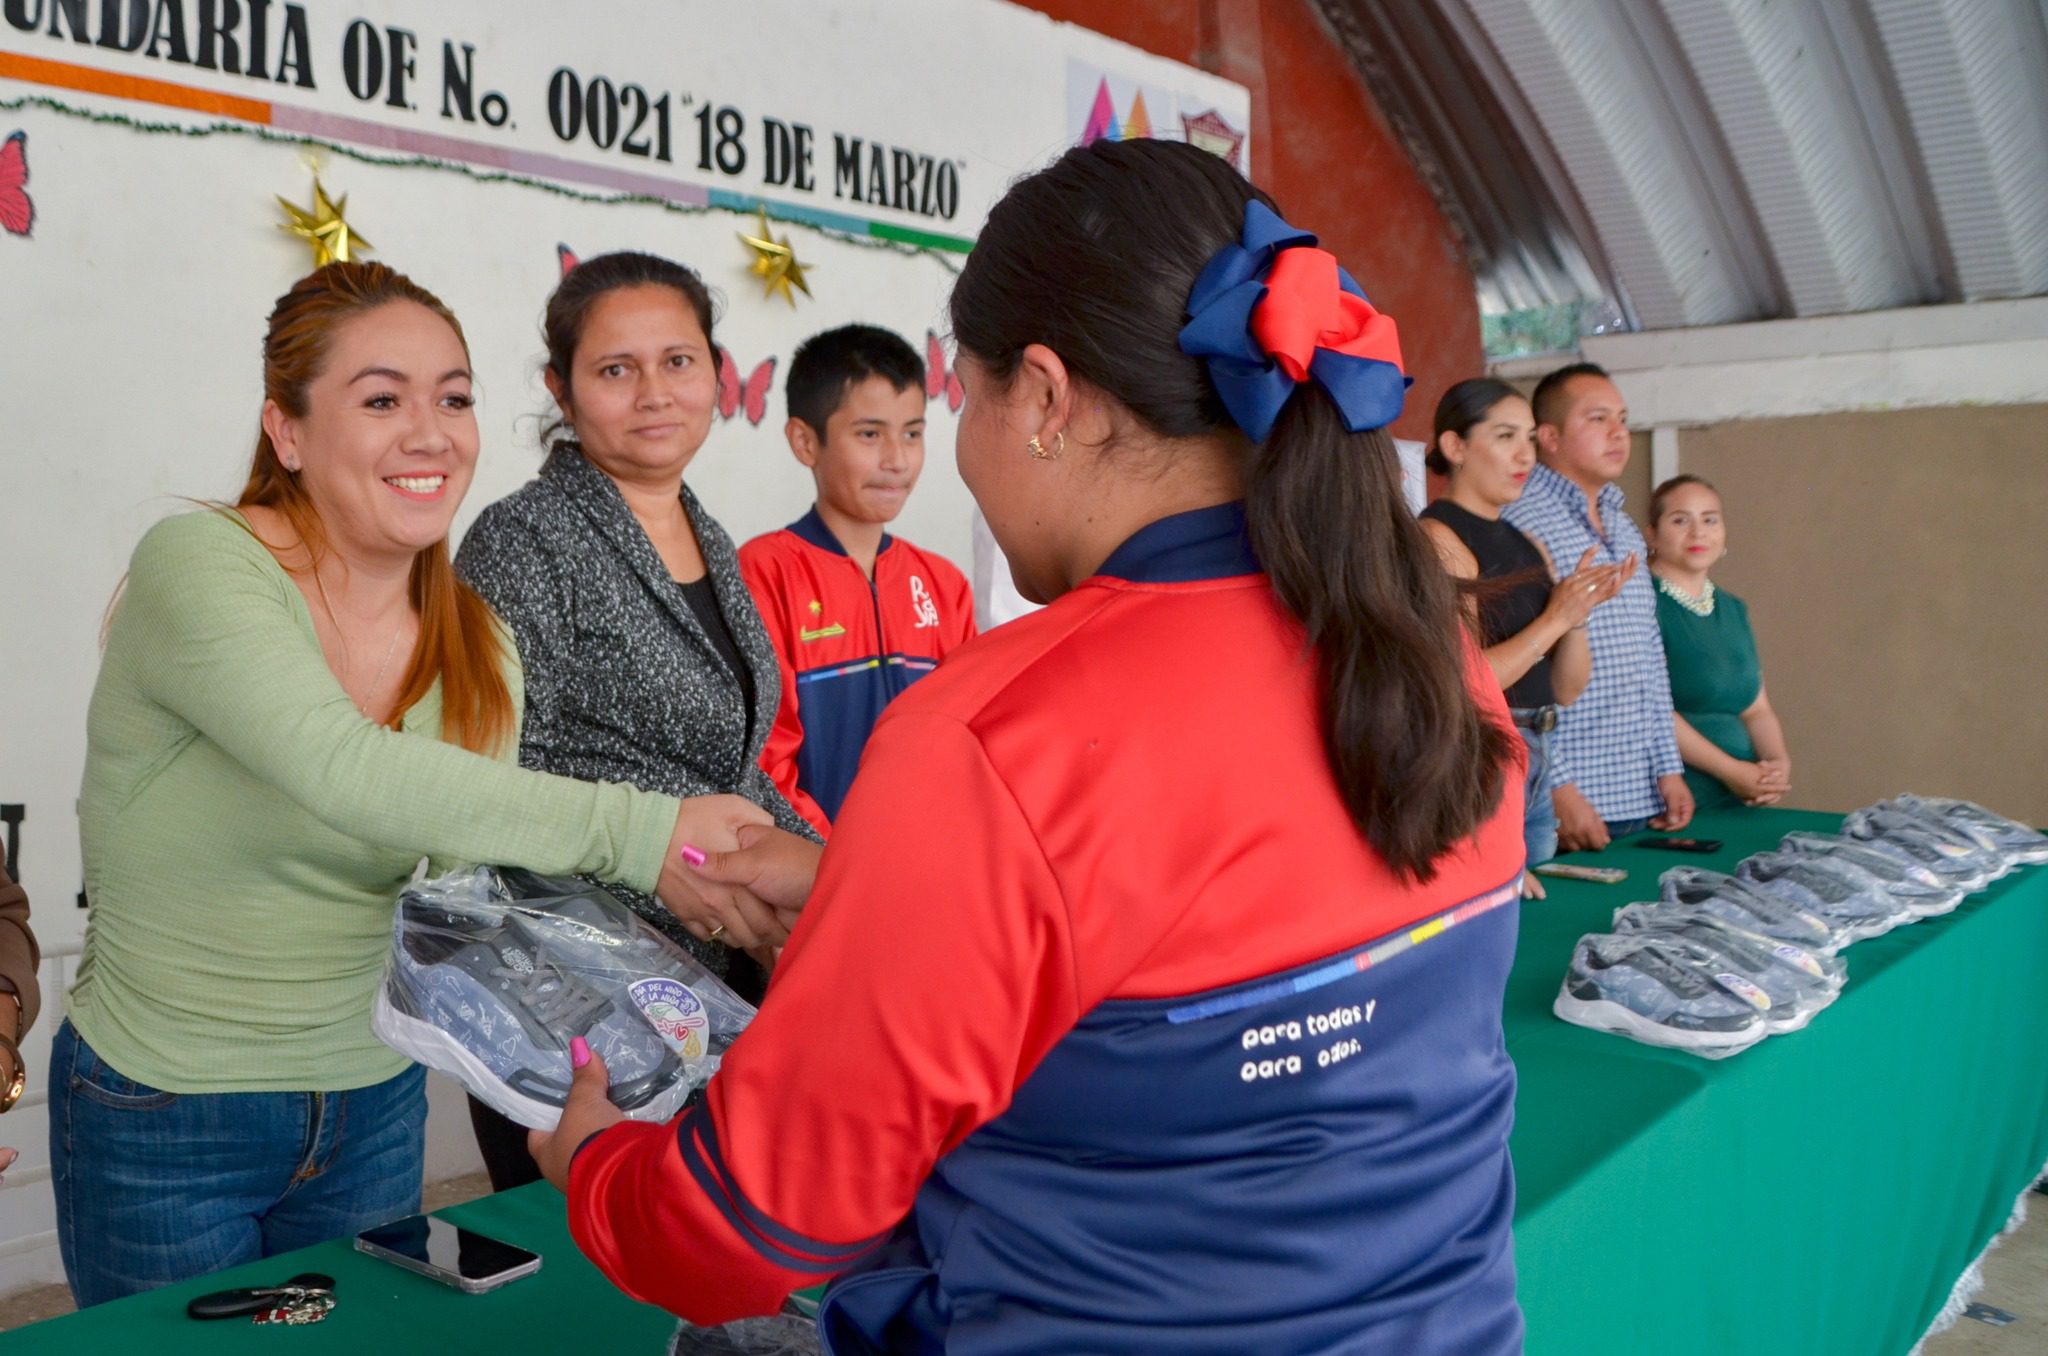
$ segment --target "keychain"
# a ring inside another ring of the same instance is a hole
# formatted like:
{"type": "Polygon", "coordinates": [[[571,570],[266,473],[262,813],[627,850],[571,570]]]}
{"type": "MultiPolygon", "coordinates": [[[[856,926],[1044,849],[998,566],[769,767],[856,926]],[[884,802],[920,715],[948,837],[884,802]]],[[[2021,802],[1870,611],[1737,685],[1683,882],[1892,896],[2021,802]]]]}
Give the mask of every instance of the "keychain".
{"type": "Polygon", "coordinates": [[[289,1299],[282,1305],[256,1313],[251,1321],[258,1325],[278,1323],[290,1325],[305,1325],[321,1321],[333,1310],[335,1302],[333,1296],[316,1291],[306,1291],[289,1299]]]}
{"type": "Polygon", "coordinates": [[[333,1278],[319,1273],[304,1273],[278,1286],[242,1288],[215,1292],[195,1298],[187,1306],[188,1317],[203,1320],[250,1316],[255,1324],[305,1325],[323,1320],[335,1306],[333,1278]]]}

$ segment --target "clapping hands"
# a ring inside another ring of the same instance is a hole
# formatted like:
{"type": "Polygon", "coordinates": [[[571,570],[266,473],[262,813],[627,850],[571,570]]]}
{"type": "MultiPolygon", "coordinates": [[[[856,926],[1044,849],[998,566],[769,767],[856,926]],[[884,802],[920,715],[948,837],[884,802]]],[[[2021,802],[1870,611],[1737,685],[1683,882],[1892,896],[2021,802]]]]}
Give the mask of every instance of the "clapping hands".
{"type": "Polygon", "coordinates": [[[1595,564],[1598,547],[1589,547],[1579,560],[1572,573],[1555,584],[1546,609],[1561,622],[1574,628],[1585,624],[1594,608],[1616,596],[1637,568],[1637,558],[1632,554],[1617,564],[1595,564]]]}

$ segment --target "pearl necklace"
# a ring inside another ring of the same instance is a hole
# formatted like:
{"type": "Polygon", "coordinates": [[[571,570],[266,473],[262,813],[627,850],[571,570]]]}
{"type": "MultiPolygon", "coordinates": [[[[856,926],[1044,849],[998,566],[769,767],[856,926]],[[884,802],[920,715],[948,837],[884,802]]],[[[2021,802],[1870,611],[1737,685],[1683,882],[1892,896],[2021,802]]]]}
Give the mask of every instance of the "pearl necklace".
{"type": "Polygon", "coordinates": [[[1703,591],[1696,597],[1687,593],[1662,576],[1657,576],[1656,580],[1659,590],[1696,616],[1705,617],[1711,616],[1715,610],[1716,590],[1711,580],[1703,580],[1703,591]]]}

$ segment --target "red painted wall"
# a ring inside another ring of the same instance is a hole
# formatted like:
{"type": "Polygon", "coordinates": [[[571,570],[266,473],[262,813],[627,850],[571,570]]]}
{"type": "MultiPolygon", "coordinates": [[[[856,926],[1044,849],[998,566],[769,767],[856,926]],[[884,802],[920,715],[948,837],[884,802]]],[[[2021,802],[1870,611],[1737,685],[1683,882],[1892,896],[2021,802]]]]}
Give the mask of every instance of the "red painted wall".
{"type": "Polygon", "coordinates": [[[1308,0],[1022,0],[1029,7],[1166,57],[1213,71],[1252,90],[1253,178],[1276,197],[1288,219],[1317,235],[1360,282],[1378,309],[1396,318],[1412,389],[1396,434],[1426,441],[1436,400],[1452,382],[1484,372],[1474,283],[1442,214],[1374,104],[1364,82],[1308,0]]]}

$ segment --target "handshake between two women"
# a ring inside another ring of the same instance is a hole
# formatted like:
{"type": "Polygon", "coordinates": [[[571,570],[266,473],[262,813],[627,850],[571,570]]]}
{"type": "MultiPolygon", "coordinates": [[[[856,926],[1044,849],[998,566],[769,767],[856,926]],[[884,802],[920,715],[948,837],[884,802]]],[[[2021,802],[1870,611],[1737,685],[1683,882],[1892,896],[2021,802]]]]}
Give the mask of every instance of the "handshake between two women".
{"type": "Polygon", "coordinates": [[[768,812],[741,796],[722,794],[684,798],[655,892],[692,935],[749,952],[766,967],[793,928],[814,880],[822,846],[777,827],[768,812]]]}

